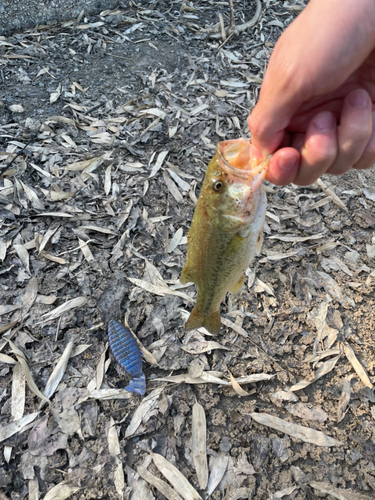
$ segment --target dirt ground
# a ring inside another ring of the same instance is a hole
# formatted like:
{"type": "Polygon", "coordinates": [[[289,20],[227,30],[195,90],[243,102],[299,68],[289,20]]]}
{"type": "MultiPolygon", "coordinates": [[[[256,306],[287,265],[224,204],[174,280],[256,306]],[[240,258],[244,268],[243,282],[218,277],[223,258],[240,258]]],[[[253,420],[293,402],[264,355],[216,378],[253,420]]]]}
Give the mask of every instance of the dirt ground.
{"type": "Polygon", "coordinates": [[[340,178],[324,176],[320,185],[276,187],[266,183],[268,206],[262,255],[254,262],[241,297],[228,296],[222,307],[222,333],[214,338],[201,330],[185,333],[183,326],[196,296],[195,286],[181,286],[179,276],[186,258],[186,237],[205,170],[219,140],[248,136],[246,119],[256,101],[267,61],[280,34],[303,8],[302,2],[280,1],[249,2],[233,1],[236,27],[256,17],[253,26],[222,41],[218,16],[229,26],[228,2],[151,1],[126,2],[118,10],[0,38],[0,500],[45,499],[215,499],[298,500],[319,498],[357,500],[374,498],[375,476],[374,314],[375,254],[375,171],[349,172],[340,178]],[[107,347],[106,323],[112,318],[123,321],[124,317],[147,351],[144,366],[148,389],[144,398],[123,390],[129,378],[116,364],[107,347]],[[195,458],[201,443],[208,457],[208,482],[204,479],[205,463],[195,458]],[[190,490],[170,464],[175,466],[195,490],[190,490]]]}

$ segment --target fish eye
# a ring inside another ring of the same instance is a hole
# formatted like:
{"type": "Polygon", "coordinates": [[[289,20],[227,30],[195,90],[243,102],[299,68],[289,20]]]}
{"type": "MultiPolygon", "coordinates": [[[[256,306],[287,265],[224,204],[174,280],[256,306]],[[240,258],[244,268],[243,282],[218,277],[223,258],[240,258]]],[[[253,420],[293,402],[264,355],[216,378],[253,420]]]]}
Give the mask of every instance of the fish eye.
{"type": "Polygon", "coordinates": [[[224,189],[225,185],[223,181],[219,180],[218,180],[213,183],[213,190],[216,192],[220,192],[224,189]]]}

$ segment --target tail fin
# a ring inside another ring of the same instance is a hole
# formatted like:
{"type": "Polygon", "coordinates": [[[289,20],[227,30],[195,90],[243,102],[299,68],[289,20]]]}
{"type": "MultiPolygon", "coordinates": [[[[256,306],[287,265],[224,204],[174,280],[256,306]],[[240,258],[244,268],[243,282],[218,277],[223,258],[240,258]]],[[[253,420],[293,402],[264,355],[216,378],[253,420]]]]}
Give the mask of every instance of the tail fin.
{"type": "Polygon", "coordinates": [[[220,314],[219,310],[207,315],[202,315],[198,309],[194,307],[185,325],[185,330],[187,331],[199,328],[204,326],[211,334],[216,334],[220,332],[220,314]]]}
{"type": "Polygon", "coordinates": [[[132,378],[129,383],[125,388],[125,390],[136,393],[137,394],[142,396],[145,394],[146,390],[146,381],[145,376],[143,373],[141,376],[132,378]]]}

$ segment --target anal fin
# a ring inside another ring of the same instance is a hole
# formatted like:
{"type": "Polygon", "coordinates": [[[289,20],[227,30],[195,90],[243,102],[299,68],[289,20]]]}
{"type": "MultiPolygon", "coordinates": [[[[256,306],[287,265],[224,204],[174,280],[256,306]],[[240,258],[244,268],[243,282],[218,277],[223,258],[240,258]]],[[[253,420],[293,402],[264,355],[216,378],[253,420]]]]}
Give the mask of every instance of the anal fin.
{"type": "Polygon", "coordinates": [[[243,287],[245,278],[245,274],[243,274],[237,282],[230,288],[230,292],[233,294],[239,294],[241,291],[243,287]]]}
{"type": "Polygon", "coordinates": [[[182,271],[181,270],[180,281],[181,284],[185,284],[191,282],[195,282],[195,281],[191,275],[190,271],[189,273],[189,268],[187,264],[186,264],[182,271]]]}

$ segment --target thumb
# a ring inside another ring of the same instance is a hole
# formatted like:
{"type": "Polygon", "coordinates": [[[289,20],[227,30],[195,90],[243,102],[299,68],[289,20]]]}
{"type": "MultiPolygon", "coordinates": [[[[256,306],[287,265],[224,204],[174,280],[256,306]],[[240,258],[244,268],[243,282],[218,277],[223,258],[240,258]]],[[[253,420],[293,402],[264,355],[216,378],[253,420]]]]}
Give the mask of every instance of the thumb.
{"type": "Polygon", "coordinates": [[[285,131],[298,108],[310,97],[311,91],[307,82],[302,77],[297,84],[295,76],[294,66],[298,63],[297,58],[292,58],[288,44],[283,43],[283,35],[276,46],[270,60],[263,82],[258,102],[248,119],[248,124],[251,135],[254,152],[254,156],[264,157],[273,152],[279,147],[283,139],[285,131]]]}

